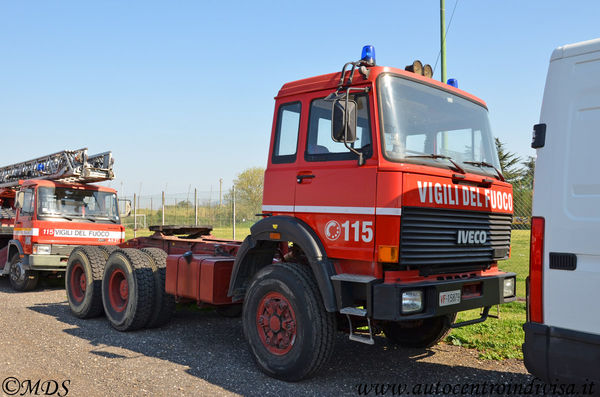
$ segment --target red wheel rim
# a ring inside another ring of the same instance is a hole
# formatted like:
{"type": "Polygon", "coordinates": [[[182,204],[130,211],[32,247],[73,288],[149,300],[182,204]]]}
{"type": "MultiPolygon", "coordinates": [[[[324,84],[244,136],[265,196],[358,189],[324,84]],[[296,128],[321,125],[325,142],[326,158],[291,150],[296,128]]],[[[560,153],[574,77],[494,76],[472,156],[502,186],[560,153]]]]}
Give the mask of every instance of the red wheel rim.
{"type": "Polygon", "coordinates": [[[115,269],[110,276],[108,290],[109,294],[109,298],[112,308],[117,312],[121,312],[127,307],[129,289],[127,280],[124,273],[121,269],[115,269]]]}
{"type": "Polygon", "coordinates": [[[295,342],[297,332],[297,328],[295,314],[292,306],[286,297],[278,292],[270,292],[263,297],[259,303],[257,310],[256,321],[259,336],[263,344],[268,351],[276,355],[283,355],[289,352],[292,348],[295,342]]]}
{"type": "Polygon", "coordinates": [[[71,270],[70,279],[70,286],[71,294],[73,298],[77,303],[81,303],[83,301],[87,287],[87,280],[84,269],[80,263],[75,263],[71,270]]]}

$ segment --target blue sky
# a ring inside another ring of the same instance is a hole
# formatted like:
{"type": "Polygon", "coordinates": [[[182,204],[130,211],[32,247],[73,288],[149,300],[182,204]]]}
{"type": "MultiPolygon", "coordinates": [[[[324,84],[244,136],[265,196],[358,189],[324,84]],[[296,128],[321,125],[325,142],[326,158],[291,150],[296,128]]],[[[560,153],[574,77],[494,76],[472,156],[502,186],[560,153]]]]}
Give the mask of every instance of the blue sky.
{"type": "MultiPolygon", "coordinates": [[[[116,160],[117,179],[110,184],[126,193],[156,194],[166,186],[169,192],[186,192],[190,186],[205,191],[218,188],[219,177],[228,188],[236,174],[251,166],[265,166],[274,106],[273,98],[284,82],[339,70],[345,62],[358,59],[363,45],[374,44],[379,65],[403,67],[416,59],[434,65],[439,51],[439,1],[306,1],[299,2],[167,1],[105,1],[101,2],[59,1],[0,1],[0,133],[2,137],[0,166],[68,148],[88,147],[92,153],[112,150],[116,160]]],[[[459,0],[447,37],[448,77],[458,78],[459,87],[487,101],[493,132],[513,151],[525,157],[534,153],[529,147],[532,125],[538,121],[549,56],[556,46],[598,37],[599,1],[489,1],[459,0]]],[[[456,1],[446,0],[447,23],[456,1]]]]}

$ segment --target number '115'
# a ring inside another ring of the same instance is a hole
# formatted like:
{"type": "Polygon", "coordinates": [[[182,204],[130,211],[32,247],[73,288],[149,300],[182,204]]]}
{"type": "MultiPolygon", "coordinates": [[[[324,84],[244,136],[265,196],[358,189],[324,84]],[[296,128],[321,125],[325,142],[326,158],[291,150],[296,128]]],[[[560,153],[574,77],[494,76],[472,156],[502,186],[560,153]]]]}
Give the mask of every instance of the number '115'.
{"type": "Polygon", "coordinates": [[[366,243],[371,242],[373,238],[372,221],[366,221],[362,222],[362,229],[361,226],[361,221],[356,221],[351,224],[349,220],[341,224],[344,234],[344,241],[351,241],[351,229],[353,230],[352,237],[353,237],[352,241],[362,241],[366,243]]]}

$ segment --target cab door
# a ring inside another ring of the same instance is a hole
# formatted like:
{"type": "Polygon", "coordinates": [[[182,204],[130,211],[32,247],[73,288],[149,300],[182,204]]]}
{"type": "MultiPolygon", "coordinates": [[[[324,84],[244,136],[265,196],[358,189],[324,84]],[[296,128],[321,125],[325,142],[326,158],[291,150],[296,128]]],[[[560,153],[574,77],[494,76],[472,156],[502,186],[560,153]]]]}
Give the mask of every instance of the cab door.
{"type": "Polygon", "coordinates": [[[363,166],[358,166],[358,156],[347,149],[344,144],[334,142],[331,137],[332,102],[323,100],[329,92],[313,96],[309,102],[309,111],[306,136],[303,145],[303,157],[298,163],[295,194],[295,216],[303,220],[315,230],[324,246],[329,257],[343,259],[372,262],[373,258],[375,235],[376,175],[376,162],[372,157],[372,133],[369,102],[367,94],[356,95],[355,99],[358,106],[357,141],[353,144],[355,149],[361,151],[367,160],[363,166]]]}
{"type": "Polygon", "coordinates": [[[18,212],[15,220],[14,233],[15,238],[21,243],[25,254],[32,254],[32,236],[38,236],[38,230],[33,227],[33,223],[35,208],[35,192],[34,188],[25,188],[23,191],[23,200],[22,207],[18,209],[18,212]]]}
{"type": "Polygon", "coordinates": [[[269,163],[265,175],[265,180],[263,196],[263,212],[274,213],[272,214],[283,213],[289,215],[293,213],[296,178],[298,151],[298,140],[302,111],[302,103],[298,101],[277,104],[274,121],[269,163]]]}

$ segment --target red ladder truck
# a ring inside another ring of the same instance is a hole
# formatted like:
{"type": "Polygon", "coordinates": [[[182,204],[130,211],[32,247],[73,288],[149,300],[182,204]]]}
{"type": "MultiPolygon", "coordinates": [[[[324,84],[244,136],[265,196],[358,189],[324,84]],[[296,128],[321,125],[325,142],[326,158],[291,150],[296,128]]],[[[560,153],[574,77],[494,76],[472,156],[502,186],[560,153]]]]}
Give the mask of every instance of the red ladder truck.
{"type": "Polygon", "coordinates": [[[498,262],[509,257],[512,213],[512,187],[502,176],[484,101],[463,91],[420,74],[423,69],[417,61],[406,70],[376,66],[373,47],[365,47],[361,60],[347,63],[342,71],[284,84],[276,98],[269,157],[265,174],[262,219],[255,223],[243,242],[214,239],[209,228],[154,227],[155,235],[126,241],[106,259],[98,249],[85,246],[72,252],[66,274],[67,295],[72,314],[84,318],[105,313],[112,326],[121,331],[157,326],[169,320],[175,300],[214,305],[222,312],[233,315],[243,301],[242,318],[244,333],[256,363],[267,375],[293,382],[315,374],[332,355],[335,331],[346,331],[352,340],[373,345],[374,335],[382,331],[389,340],[404,346],[429,346],[441,340],[451,328],[485,321],[491,306],[515,300],[515,274],[499,271],[498,262]],[[481,318],[455,324],[456,312],[481,307],[481,318]]]}
{"type": "Polygon", "coordinates": [[[82,244],[93,245],[115,245],[124,241],[124,229],[120,221],[115,190],[90,183],[114,179],[112,168],[114,161],[110,152],[88,155],[86,148],[72,151],[67,150],[0,168],[0,275],[9,276],[11,287],[19,292],[36,288],[40,274],[61,274],[66,267],[68,257],[74,247],[82,244]]]}

